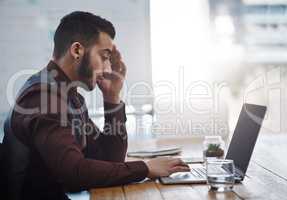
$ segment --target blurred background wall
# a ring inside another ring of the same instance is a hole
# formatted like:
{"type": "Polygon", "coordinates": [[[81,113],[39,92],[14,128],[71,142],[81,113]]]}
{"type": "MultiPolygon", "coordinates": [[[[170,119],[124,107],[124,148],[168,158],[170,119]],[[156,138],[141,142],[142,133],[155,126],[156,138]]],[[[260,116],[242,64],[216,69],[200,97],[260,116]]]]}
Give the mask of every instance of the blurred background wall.
{"type": "MultiPolygon", "coordinates": [[[[178,86],[175,101],[175,109],[166,114],[157,115],[161,120],[176,124],[175,118],[181,118],[185,121],[192,119],[195,126],[193,133],[216,134],[227,134],[234,129],[241,107],[243,103],[254,103],[268,106],[268,112],[262,130],[271,133],[286,132],[286,98],[287,26],[287,0],[229,0],[187,1],[183,0],[175,1],[158,1],[151,1],[151,18],[152,62],[153,81],[168,80],[178,86]],[[197,128],[196,124],[200,126],[201,132],[197,128]],[[190,103],[193,107],[188,106],[190,103]]],[[[167,89],[162,87],[154,87],[155,93],[167,93],[167,89]]],[[[167,107],[172,107],[170,99],[165,101],[167,107]]],[[[157,100],[155,95],[155,104],[163,104],[164,100],[160,99],[162,103],[157,100]]],[[[155,107],[155,111],[161,110],[155,107]]]]}
{"type": "MultiPolygon", "coordinates": [[[[92,12],[109,20],[114,24],[117,32],[115,42],[119,49],[128,68],[127,79],[125,86],[125,91],[129,90],[131,96],[146,93],[146,87],[142,86],[136,86],[135,83],[142,80],[146,85],[151,85],[150,34],[150,26],[149,1],[141,0],[123,0],[119,1],[115,0],[86,0],[82,1],[74,0],[66,0],[62,1],[52,0],[0,0],[0,55],[1,77],[0,91],[1,91],[0,101],[1,125],[1,136],[3,131],[3,121],[10,107],[11,96],[14,97],[19,88],[31,73],[45,67],[51,58],[53,49],[53,37],[55,30],[63,16],[73,11],[79,10],[92,12]],[[9,80],[13,87],[9,88],[9,80]]],[[[90,109],[91,116],[99,112],[102,105],[102,99],[99,90],[95,90],[93,93],[86,93],[81,91],[86,97],[87,104],[90,109]]],[[[140,107],[145,104],[152,104],[152,99],[141,95],[141,98],[126,99],[126,91],[122,97],[127,100],[136,107],[140,107]]]]}
{"type": "MultiPolygon", "coordinates": [[[[57,1],[53,0],[0,0],[0,56],[1,76],[0,95],[1,135],[3,131],[2,123],[10,107],[9,102],[26,79],[31,73],[45,67],[52,55],[53,43],[53,35],[61,17],[72,11],[79,10],[89,11],[111,20],[117,29],[116,44],[120,50],[128,67],[127,80],[122,95],[127,104],[128,122],[129,133],[136,137],[145,135],[148,137],[152,136],[189,134],[193,135],[210,134],[218,134],[227,135],[234,127],[243,102],[263,104],[268,106],[268,113],[264,122],[263,131],[277,133],[286,131],[287,107],[286,103],[287,23],[287,0],[281,0],[120,0],[86,0],[82,1],[70,0],[57,1]],[[16,80],[10,85],[12,79],[16,80]]],[[[86,96],[87,103],[90,110],[90,114],[97,123],[102,125],[103,119],[98,117],[102,112],[102,100],[98,89],[90,93],[81,92],[86,96]]]]}

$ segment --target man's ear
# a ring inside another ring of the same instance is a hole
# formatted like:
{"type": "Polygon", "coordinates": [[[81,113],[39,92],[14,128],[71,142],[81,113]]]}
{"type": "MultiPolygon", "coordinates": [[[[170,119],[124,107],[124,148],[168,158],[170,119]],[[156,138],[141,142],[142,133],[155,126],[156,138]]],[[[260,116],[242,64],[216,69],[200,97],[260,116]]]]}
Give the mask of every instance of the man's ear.
{"type": "Polygon", "coordinates": [[[84,53],[84,48],[82,44],[78,42],[74,42],[70,47],[70,53],[72,57],[76,60],[80,60],[83,57],[84,53]]]}

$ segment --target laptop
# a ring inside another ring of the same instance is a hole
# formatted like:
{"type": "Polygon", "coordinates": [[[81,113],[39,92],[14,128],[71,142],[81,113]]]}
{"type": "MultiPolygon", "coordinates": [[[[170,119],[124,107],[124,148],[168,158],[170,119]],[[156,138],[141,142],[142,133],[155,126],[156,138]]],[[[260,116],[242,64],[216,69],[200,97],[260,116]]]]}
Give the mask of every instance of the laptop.
{"type": "MultiPolygon", "coordinates": [[[[235,181],[240,183],[244,179],[255,144],[266,112],[266,106],[263,106],[251,104],[244,104],[240,113],[240,115],[233,135],[225,158],[230,159],[234,161],[235,171],[235,181]]],[[[175,173],[167,177],[161,177],[159,181],[163,184],[173,184],[196,183],[207,183],[206,174],[206,169],[202,166],[203,167],[192,168],[190,172],[183,172],[175,173]]]]}

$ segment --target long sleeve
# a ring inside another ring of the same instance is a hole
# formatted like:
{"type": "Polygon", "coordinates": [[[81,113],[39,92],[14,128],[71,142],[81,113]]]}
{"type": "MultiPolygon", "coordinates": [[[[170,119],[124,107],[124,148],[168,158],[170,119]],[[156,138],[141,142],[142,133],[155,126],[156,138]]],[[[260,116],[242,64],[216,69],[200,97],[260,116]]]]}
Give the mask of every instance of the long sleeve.
{"type": "MultiPolygon", "coordinates": [[[[56,180],[61,182],[67,188],[75,190],[87,189],[106,186],[125,184],[142,180],[148,175],[148,169],[146,165],[143,161],[123,162],[126,149],[126,138],[124,141],[117,136],[108,137],[108,135],[103,137],[98,141],[96,140],[100,148],[104,148],[103,152],[107,150],[105,155],[107,159],[103,160],[86,158],[82,151],[81,147],[77,143],[72,133],[72,127],[70,126],[63,127],[61,124],[61,113],[42,113],[41,112],[31,115],[20,115],[16,116],[14,122],[16,122],[15,128],[21,128],[21,122],[24,122],[27,136],[49,170],[55,177],[56,180]],[[108,151],[108,146],[113,147],[108,151]]],[[[36,93],[31,96],[27,100],[23,99],[22,106],[35,107],[40,106],[40,93],[36,93]]],[[[54,104],[59,105],[63,105],[63,102],[50,102],[46,110],[53,110],[54,104]]],[[[106,121],[110,122],[111,118],[106,117],[106,121]]],[[[61,101],[58,97],[56,101],[61,101]]]]}
{"type": "MultiPolygon", "coordinates": [[[[120,162],[124,162],[126,154],[127,148],[127,134],[125,125],[126,119],[125,109],[125,105],[122,101],[120,104],[113,104],[105,102],[104,104],[105,116],[105,124],[103,132],[100,132],[96,126],[94,129],[95,133],[87,137],[87,146],[86,153],[89,158],[94,158],[109,161],[120,162]]],[[[93,122],[90,120],[91,124],[93,122]]]]}
{"type": "Polygon", "coordinates": [[[79,147],[77,145],[71,133],[71,128],[61,128],[57,119],[52,118],[49,116],[39,116],[33,120],[37,128],[34,130],[38,133],[34,139],[36,148],[49,168],[57,178],[70,188],[81,189],[87,189],[95,187],[124,184],[136,181],[139,181],[145,178],[148,170],[146,166],[142,161],[130,162],[113,162],[90,159],[85,158],[79,147]]]}

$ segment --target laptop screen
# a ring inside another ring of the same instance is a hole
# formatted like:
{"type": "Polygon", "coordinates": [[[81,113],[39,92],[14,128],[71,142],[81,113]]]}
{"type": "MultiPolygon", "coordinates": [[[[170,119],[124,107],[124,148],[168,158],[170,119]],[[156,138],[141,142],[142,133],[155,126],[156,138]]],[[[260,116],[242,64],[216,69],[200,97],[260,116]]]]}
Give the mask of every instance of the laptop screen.
{"type": "Polygon", "coordinates": [[[266,110],[266,107],[257,105],[249,104],[244,104],[241,111],[234,133],[230,143],[228,151],[225,159],[231,159],[234,161],[235,167],[245,174],[247,170],[250,159],[256,142],[266,110]]]}

